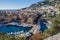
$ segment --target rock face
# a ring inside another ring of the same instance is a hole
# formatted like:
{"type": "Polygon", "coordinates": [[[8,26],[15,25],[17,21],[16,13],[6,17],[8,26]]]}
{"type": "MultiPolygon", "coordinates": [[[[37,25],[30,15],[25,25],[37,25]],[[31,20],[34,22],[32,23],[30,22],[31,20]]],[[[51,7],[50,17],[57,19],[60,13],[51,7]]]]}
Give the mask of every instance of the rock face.
{"type": "Polygon", "coordinates": [[[60,33],[59,33],[55,35],[47,38],[44,40],[60,40],[60,33]]]}

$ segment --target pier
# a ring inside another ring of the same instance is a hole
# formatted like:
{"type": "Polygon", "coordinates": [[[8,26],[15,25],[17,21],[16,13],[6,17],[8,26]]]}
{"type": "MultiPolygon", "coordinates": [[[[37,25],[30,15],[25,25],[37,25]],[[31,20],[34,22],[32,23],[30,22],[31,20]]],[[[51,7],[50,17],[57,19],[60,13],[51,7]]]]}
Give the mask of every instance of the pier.
{"type": "Polygon", "coordinates": [[[39,32],[40,30],[40,26],[38,25],[33,25],[33,28],[28,32],[32,32],[34,34],[39,32]]]}

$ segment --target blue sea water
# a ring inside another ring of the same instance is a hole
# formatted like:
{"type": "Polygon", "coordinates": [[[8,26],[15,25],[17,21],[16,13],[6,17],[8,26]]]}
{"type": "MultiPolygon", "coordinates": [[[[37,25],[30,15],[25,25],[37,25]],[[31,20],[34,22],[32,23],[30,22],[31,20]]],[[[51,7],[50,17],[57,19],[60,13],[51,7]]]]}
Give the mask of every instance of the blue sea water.
{"type": "MultiPolygon", "coordinates": [[[[0,32],[10,33],[13,32],[18,32],[22,31],[27,32],[30,30],[31,30],[32,27],[25,27],[13,25],[3,25],[1,26],[0,27],[0,32]]],[[[43,23],[46,21],[38,21],[38,25],[40,25],[41,29],[40,29],[43,33],[47,28],[46,24],[43,23]]]]}
{"type": "Polygon", "coordinates": [[[17,32],[22,31],[27,32],[33,27],[25,27],[19,26],[21,27],[14,25],[16,26],[12,25],[2,25],[4,26],[0,26],[0,32],[10,33],[13,32],[17,32]]]}
{"type": "Polygon", "coordinates": [[[44,22],[47,23],[46,21],[41,21],[43,20],[39,21],[38,20],[38,25],[40,25],[41,29],[39,29],[43,32],[47,29],[48,29],[47,25],[45,24],[44,23],[44,22]]]}

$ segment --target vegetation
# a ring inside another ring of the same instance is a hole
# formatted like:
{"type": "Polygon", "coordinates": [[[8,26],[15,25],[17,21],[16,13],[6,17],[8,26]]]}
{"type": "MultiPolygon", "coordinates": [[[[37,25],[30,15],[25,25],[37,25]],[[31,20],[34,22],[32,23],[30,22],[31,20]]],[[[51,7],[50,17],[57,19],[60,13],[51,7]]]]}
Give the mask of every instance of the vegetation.
{"type": "Polygon", "coordinates": [[[0,40],[27,40],[27,37],[23,36],[25,37],[16,37],[12,35],[13,36],[7,35],[6,34],[1,32],[0,35],[0,40]]]}
{"type": "Polygon", "coordinates": [[[50,28],[46,30],[45,30],[44,34],[43,32],[45,38],[56,34],[60,32],[60,14],[57,14],[59,15],[55,15],[57,16],[55,17],[51,20],[52,24],[50,28]]]}
{"type": "MultiPolygon", "coordinates": [[[[59,8],[58,9],[60,9],[60,6],[59,5],[60,5],[58,2],[55,2],[56,0],[54,2],[49,2],[50,0],[46,0],[42,2],[38,2],[38,3],[34,4],[31,5],[31,7],[28,8],[24,8],[22,9],[23,11],[22,11],[21,12],[19,11],[19,12],[16,12],[16,13],[10,12],[10,13],[7,11],[8,13],[4,13],[4,12],[0,13],[0,22],[6,22],[6,23],[9,23],[13,21],[13,22],[16,21],[16,22],[19,21],[19,23],[21,22],[22,23],[38,24],[36,23],[38,21],[38,19],[44,20],[44,18],[46,19],[46,18],[52,22],[52,24],[50,28],[44,31],[43,34],[42,33],[37,33],[32,35],[29,40],[43,40],[43,38],[47,38],[47,37],[52,36],[60,32],[60,14],[57,14],[56,17],[54,13],[54,16],[52,16],[52,14],[51,14],[52,12],[48,12],[48,10],[50,11],[53,11],[53,12],[56,10],[49,8],[48,9],[43,9],[45,7],[47,8],[47,6],[51,6],[53,8],[55,6],[56,3],[59,4],[57,7],[59,6],[59,8]],[[40,13],[42,14],[42,16],[40,16],[40,13]],[[42,9],[40,7],[43,7],[42,9]],[[44,17],[43,15],[45,15],[44,17]],[[51,20],[50,19],[51,19],[51,20]]],[[[2,33],[2,32],[0,33],[0,40],[27,40],[28,38],[24,36],[24,37],[15,37],[15,36],[9,36],[9,35],[6,35],[6,33],[2,33]]],[[[57,9],[57,8],[56,9],[57,9]]],[[[57,12],[56,12],[57,13],[57,12]]]]}
{"type": "Polygon", "coordinates": [[[18,40],[27,40],[27,37],[18,37],[18,40]]]}

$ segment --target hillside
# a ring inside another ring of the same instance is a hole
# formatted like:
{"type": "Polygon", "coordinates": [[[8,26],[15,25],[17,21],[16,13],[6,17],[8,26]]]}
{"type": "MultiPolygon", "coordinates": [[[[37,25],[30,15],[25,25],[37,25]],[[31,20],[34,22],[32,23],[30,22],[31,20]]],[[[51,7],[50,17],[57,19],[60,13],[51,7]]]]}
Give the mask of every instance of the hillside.
{"type": "Polygon", "coordinates": [[[47,1],[48,0],[42,1],[42,2],[37,2],[38,3],[32,4],[30,7],[22,8],[22,9],[18,9],[18,10],[0,10],[0,20],[2,22],[3,21],[3,22],[12,22],[14,20],[19,22],[28,22],[28,23],[35,23],[34,21],[37,21],[40,18],[38,16],[40,15],[43,15],[41,17],[44,16],[45,17],[45,19],[48,19],[48,16],[55,16],[55,14],[59,13],[60,10],[59,8],[60,8],[60,4],[59,1],[47,1]],[[29,22],[29,19],[31,19],[31,21],[29,22]],[[38,18],[37,17],[38,17],[38,18]],[[33,18],[33,19],[32,18],[33,18]],[[37,19],[37,20],[36,20],[37,19]]]}
{"type": "Polygon", "coordinates": [[[3,22],[12,22],[14,20],[24,22],[29,22],[29,19],[31,19],[31,20],[34,24],[33,20],[34,21],[37,19],[38,21],[39,18],[36,18],[40,15],[43,15],[41,17],[45,15],[45,19],[46,18],[49,16],[53,16],[58,13],[59,13],[60,9],[59,10],[60,6],[60,2],[59,4],[60,1],[58,0],[53,0],[55,1],[51,0],[53,1],[49,0],[50,1],[46,0],[45,1],[34,3],[36,4],[33,4],[29,7],[24,8],[16,10],[0,10],[0,21],[6,20],[3,22]],[[10,18],[10,16],[11,16],[11,17],[10,18]],[[26,18],[25,19],[25,17],[26,17],[26,18]],[[33,18],[33,19],[32,20],[32,18],[33,18]],[[20,21],[20,19],[21,19],[21,20],[20,21]]]}
{"type": "MultiPolygon", "coordinates": [[[[34,25],[34,26],[32,26],[33,28],[32,28],[33,30],[32,30],[32,33],[33,33],[33,31],[35,31],[35,34],[33,34],[34,35],[28,36],[32,38],[29,38],[30,40],[32,39],[32,40],[40,40],[41,38],[43,39],[51,36],[52,37],[54,35],[60,32],[59,30],[60,30],[60,18],[59,17],[60,17],[59,13],[60,14],[60,0],[44,0],[45,1],[37,2],[37,3],[35,3],[29,6],[30,7],[22,8],[22,9],[17,9],[17,10],[0,10],[0,27],[1,25],[5,25],[10,23],[17,23],[17,26],[18,24],[23,24],[24,25],[24,24],[28,24],[29,27],[29,24],[30,24],[30,27],[31,25],[34,25]],[[46,29],[45,26],[47,27],[46,29]],[[44,25],[42,25],[44,23],[44,25]],[[42,29],[42,28],[44,28],[42,29]],[[42,30],[44,30],[42,31],[42,30]],[[44,26],[45,25],[45,26],[44,26]],[[44,27],[43,26],[44,26],[44,27]],[[41,29],[40,28],[41,28],[41,29]],[[38,30],[39,29],[39,30],[38,30]],[[37,31],[38,30],[38,31],[37,31]],[[36,39],[35,39],[36,38],[36,39]]],[[[18,38],[18,40],[20,39],[16,36],[18,38]]],[[[22,37],[21,39],[24,38],[22,37]]],[[[8,29],[9,27],[7,27],[8,29]]],[[[1,38],[2,39],[3,36],[1,38]]],[[[17,35],[20,36],[20,35],[17,35]]],[[[4,37],[5,38],[5,36],[4,37]]],[[[16,26],[16,25],[15,26],[16,26]]],[[[19,27],[19,26],[18,26],[19,27]]],[[[3,34],[2,34],[3,35],[3,34]]],[[[5,34],[4,34],[5,35],[5,34]]],[[[60,35],[60,34],[59,34],[60,35]]],[[[15,36],[15,35],[14,35],[15,36]]],[[[27,38],[28,39],[28,38],[27,38]]],[[[8,40],[8,39],[7,40],[8,40]]]]}

